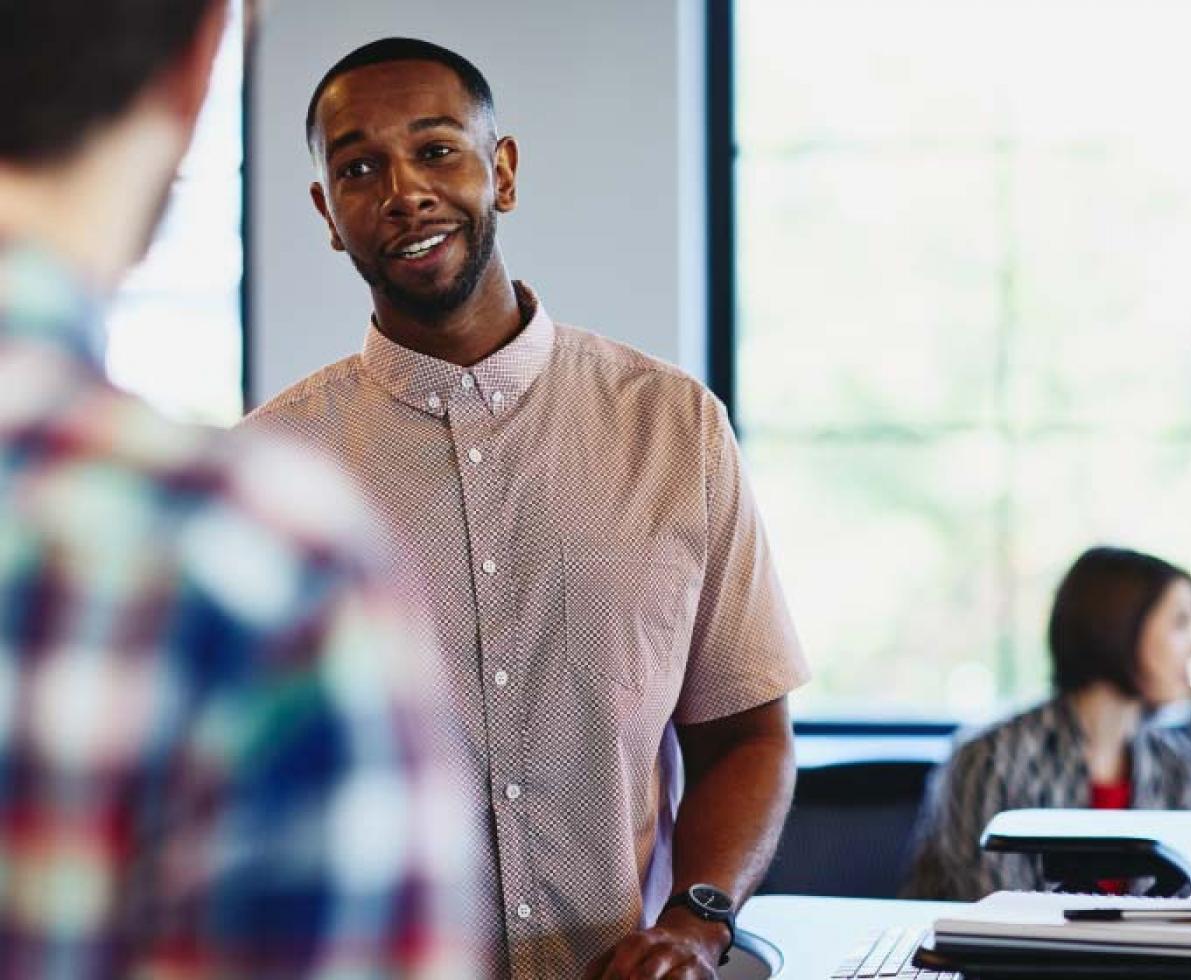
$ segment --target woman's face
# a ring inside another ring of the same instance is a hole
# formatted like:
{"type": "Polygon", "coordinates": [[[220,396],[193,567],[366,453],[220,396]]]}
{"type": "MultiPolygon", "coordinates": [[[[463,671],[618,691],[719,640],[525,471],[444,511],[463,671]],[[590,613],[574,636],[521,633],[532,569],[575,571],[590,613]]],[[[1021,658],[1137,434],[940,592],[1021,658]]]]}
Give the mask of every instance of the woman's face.
{"type": "Polygon", "coordinates": [[[1180,577],[1171,583],[1143,622],[1138,649],[1138,683],[1143,699],[1151,705],[1159,705],[1191,697],[1189,670],[1191,666],[1191,583],[1180,577]]]}

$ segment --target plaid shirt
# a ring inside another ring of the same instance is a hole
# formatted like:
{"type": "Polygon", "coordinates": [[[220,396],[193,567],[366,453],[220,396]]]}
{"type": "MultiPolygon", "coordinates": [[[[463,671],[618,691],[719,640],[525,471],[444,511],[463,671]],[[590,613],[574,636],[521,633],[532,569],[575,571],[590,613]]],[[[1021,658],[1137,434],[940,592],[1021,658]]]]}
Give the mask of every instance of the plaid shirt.
{"type": "Polygon", "coordinates": [[[410,703],[419,686],[406,631],[393,612],[394,598],[354,556],[368,525],[337,475],[307,457],[255,435],[217,434],[169,423],[104,381],[97,362],[97,309],[50,259],[22,246],[0,251],[0,978],[349,978],[466,976],[450,899],[465,871],[455,806],[440,776],[421,756],[422,724],[410,703]]]}

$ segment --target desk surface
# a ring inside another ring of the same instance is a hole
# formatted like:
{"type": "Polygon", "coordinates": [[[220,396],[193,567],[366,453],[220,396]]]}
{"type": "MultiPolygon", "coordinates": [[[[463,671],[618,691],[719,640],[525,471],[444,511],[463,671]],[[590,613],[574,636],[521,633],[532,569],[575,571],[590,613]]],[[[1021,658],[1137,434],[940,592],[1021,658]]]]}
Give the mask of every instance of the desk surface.
{"type": "Polygon", "coordinates": [[[934,919],[953,906],[949,903],[888,900],[766,895],[752,898],[739,914],[739,925],[778,947],[785,961],[783,968],[772,976],[784,980],[826,980],[838,964],[873,930],[890,926],[917,925],[927,928],[934,919]]]}

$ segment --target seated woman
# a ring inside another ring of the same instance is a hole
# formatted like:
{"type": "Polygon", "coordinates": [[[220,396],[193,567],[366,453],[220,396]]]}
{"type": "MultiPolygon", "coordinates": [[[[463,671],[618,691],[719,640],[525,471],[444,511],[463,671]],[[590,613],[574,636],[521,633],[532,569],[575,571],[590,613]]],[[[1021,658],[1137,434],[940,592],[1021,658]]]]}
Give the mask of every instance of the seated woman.
{"type": "Polygon", "coordinates": [[[985,854],[979,847],[979,836],[990,818],[1003,809],[1053,807],[1162,809],[1191,807],[1191,731],[1184,712],[1176,725],[1170,717],[1191,695],[1187,673],[1191,662],[1191,579],[1187,572],[1155,557],[1123,549],[1099,547],[1080,555],[1059,586],[1048,627],[1055,696],[1041,705],[995,725],[962,742],[932,779],[917,834],[917,852],[905,896],[973,901],[997,889],[1037,890],[1045,887],[1035,860],[1023,855],[985,854]]]}

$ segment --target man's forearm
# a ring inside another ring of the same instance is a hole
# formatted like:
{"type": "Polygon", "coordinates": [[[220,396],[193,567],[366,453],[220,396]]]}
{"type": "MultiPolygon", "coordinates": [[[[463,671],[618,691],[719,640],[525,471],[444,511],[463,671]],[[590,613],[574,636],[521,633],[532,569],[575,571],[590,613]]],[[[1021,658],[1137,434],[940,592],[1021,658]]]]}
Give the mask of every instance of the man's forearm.
{"type": "MultiPolygon", "coordinates": [[[[706,723],[680,727],[678,733],[687,774],[687,787],[676,821],[673,861],[675,893],[697,883],[707,883],[729,893],[738,906],[754,891],[768,865],[789,808],[795,777],[793,738],[784,697],[750,710],[706,723]]],[[[680,903],[663,912],[655,926],[632,933],[590,965],[586,978],[681,976],[711,978],[730,940],[729,930],[725,922],[705,920],[680,903]]]]}
{"type": "Polygon", "coordinates": [[[770,862],[790,806],[795,780],[793,737],[787,725],[783,731],[740,739],[702,767],[688,763],[689,780],[676,822],[673,862],[675,892],[697,882],[711,883],[731,894],[739,903],[752,894],[762,878],[770,862]]]}

